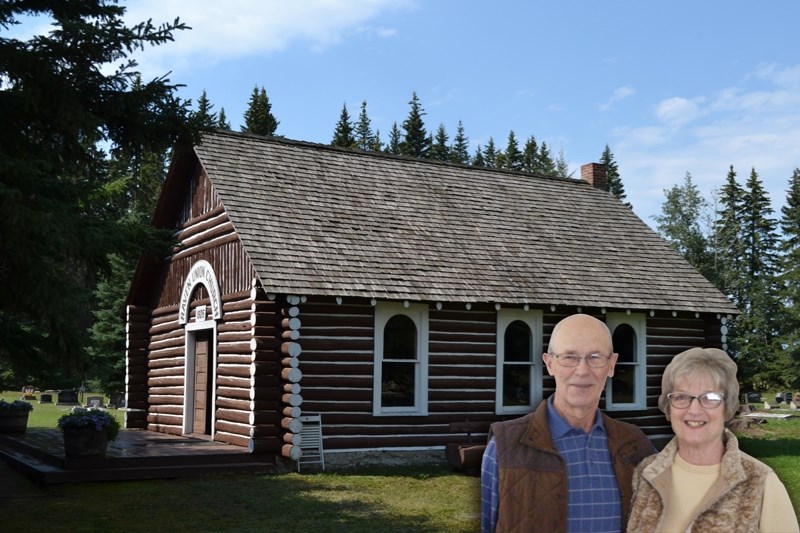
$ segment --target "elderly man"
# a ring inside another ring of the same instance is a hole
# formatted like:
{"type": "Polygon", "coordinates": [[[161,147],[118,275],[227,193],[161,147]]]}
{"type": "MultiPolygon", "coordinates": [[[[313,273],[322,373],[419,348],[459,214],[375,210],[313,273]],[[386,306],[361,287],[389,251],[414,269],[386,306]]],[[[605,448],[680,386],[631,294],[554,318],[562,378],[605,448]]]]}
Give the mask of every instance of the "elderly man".
{"type": "Polygon", "coordinates": [[[611,419],[599,411],[598,404],[607,379],[613,376],[617,355],[613,350],[610,332],[604,323],[590,315],[576,314],[563,319],[554,327],[547,352],[542,355],[548,372],[555,380],[555,393],[532,413],[518,419],[492,424],[481,470],[482,528],[483,532],[502,531],[582,532],[589,531],[620,532],[627,522],[631,498],[631,480],[635,466],[645,457],[655,452],[653,445],[637,426],[611,419]]]}

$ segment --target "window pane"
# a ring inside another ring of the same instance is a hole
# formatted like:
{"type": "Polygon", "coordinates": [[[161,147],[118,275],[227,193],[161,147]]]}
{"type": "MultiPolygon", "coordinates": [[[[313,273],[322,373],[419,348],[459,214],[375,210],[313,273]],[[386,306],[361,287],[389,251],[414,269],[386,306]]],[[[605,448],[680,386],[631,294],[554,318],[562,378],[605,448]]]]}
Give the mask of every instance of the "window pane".
{"type": "Polygon", "coordinates": [[[619,353],[618,362],[629,363],[633,363],[637,361],[636,352],[636,333],[630,325],[626,324],[622,324],[615,329],[612,340],[614,351],[619,353]]]}
{"type": "Polygon", "coordinates": [[[627,364],[621,364],[618,362],[615,367],[614,374],[611,383],[612,394],[614,403],[634,403],[635,365],[627,364]]]}
{"type": "Polygon", "coordinates": [[[381,405],[384,407],[413,407],[415,404],[415,371],[416,367],[415,363],[395,362],[384,362],[382,365],[382,384],[381,405]]]}
{"type": "Polygon", "coordinates": [[[405,315],[396,315],[388,320],[384,328],[383,359],[404,359],[415,360],[417,356],[416,343],[416,327],[412,319],[405,315]]]}
{"type": "Polygon", "coordinates": [[[530,405],[530,377],[531,365],[504,365],[503,374],[503,406],[525,406],[530,405]]]}
{"type": "Polygon", "coordinates": [[[532,334],[528,325],[524,322],[520,320],[516,320],[506,328],[504,336],[504,361],[509,362],[527,362],[531,361],[532,353],[532,334]]]}

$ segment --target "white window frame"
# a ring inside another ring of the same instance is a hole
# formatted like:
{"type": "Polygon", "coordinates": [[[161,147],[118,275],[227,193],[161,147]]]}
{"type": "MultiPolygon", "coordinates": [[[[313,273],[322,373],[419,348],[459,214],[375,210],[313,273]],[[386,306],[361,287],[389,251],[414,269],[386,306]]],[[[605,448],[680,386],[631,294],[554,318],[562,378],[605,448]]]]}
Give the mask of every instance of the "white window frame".
{"type": "Polygon", "coordinates": [[[543,312],[539,310],[509,309],[502,308],[497,311],[496,352],[496,387],[495,410],[496,414],[517,414],[530,412],[542,401],[543,312]],[[505,348],[504,344],[506,328],[512,323],[519,320],[523,322],[530,328],[532,337],[530,371],[530,396],[531,406],[503,406],[503,370],[505,365],[504,356],[505,348]]]}
{"type": "MultiPolygon", "coordinates": [[[[609,411],[638,410],[646,410],[646,404],[647,355],[646,348],[646,315],[642,313],[606,313],[606,324],[613,337],[613,333],[619,325],[627,324],[633,329],[636,335],[636,356],[634,372],[634,382],[633,403],[613,402],[613,377],[607,381],[605,392],[605,409],[609,411]]],[[[617,361],[615,371],[621,366],[617,361]]]]}
{"type": "Polygon", "coordinates": [[[393,302],[377,302],[375,307],[374,346],[373,416],[392,416],[403,415],[424,416],[428,415],[428,319],[429,309],[426,304],[409,304],[393,302]],[[384,336],[384,329],[389,320],[396,315],[403,315],[408,317],[415,323],[417,335],[416,343],[417,347],[417,358],[415,362],[415,381],[414,406],[383,407],[381,403],[382,372],[384,336]]]}

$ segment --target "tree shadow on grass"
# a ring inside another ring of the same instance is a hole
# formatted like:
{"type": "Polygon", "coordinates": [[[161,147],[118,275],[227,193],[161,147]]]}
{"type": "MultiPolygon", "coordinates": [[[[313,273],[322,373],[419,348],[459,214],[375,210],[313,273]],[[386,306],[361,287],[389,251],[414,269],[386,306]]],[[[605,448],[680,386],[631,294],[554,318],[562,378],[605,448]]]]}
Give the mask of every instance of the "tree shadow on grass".
{"type": "Polygon", "coordinates": [[[767,458],[783,456],[800,456],[800,439],[789,438],[769,439],[738,437],[739,446],[741,450],[757,458],[767,458]]]}
{"type": "Polygon", "coordinates": [[[387,492],[401,483],[401,477],[422,480],[432,479],[449,475],[446,469],[365,468],[352,473],[326,473],[322,475],[254,475],[228,474],[166,480],[150,480],[86,483],[50,486],[36,485],[0,463],[0,474],[9,484],[0,499],[0,509],[4,508],[4,524],[22,526],[33,518],[52,531],[205,531],[362,532],[473,532],[479,530],[478,518],[472,509],[454,509],[452,505],[409,505],[407,500],[399,504],[387,492]],[[363,476],[368,479],[349,480],[350,475],[363,476]]]}

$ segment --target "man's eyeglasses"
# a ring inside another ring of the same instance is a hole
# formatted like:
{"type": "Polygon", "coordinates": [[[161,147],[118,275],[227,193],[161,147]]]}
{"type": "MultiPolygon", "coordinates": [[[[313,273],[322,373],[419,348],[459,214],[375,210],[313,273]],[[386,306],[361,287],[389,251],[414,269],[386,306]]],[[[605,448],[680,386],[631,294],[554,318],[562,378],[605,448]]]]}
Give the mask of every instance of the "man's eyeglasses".
{"type": "Polygon", "coordinates": [[[697,399],[700,406],[707,409],[712,409],[720,406],[726,396],[722,393],[714,392],[708,392],[698,396],[694,396],[684,393],[674,392],[667,395],[670,403],[673,407],[680,409],[684,409],[689,407],[694,399],[697,399]]]}
{"type": "Polygon", "coordinates": [[[610,361],[610,356],[597,353],[592,353],[585,356],[581,356],[574,354],[552,354],[561,366],[568,367],[577,367],[583,359],[589,367],[596,368],[606,367],[610,361]]]}

